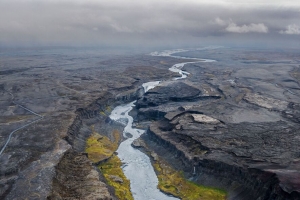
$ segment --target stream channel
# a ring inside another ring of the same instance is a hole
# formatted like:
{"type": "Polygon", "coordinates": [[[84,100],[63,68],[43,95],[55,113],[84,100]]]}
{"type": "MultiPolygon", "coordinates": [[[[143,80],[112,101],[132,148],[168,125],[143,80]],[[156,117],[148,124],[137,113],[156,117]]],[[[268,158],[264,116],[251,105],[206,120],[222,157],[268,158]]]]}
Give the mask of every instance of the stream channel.
{"type": "MultiPolygon", "coordinates": [[[[152,166],[149,157],[145,154],[139,150],[132,147],[131,145],[133,141],[141,136],[145,131],[145,130],[133,128],[132,126],[133,122],[133,118],[128,113],[133,109],[135,101],[124,105],[117,106],[111,113],[110,118],[125,125],[126,125],[123,132],[124,137],[127,139],[121,143],[117,151],[118,156],[123,164],[122,168],[125,175],[130,181],[130,187],[134,200],[174,200],[179,198],[169,196],[162,192],[157,188],[158,183],[158,179],[152,166]],[[131,133],[129,134],[133,136],[131,138],[127,138],[126,133],[131,133]]],[[[154,52],[149,55],[154,56],[164,56],[177,58],[184,59],[196,59],[192,62],[178,63],[169,68],[170,71],[179,73],[182,76],[174,79],[176,80],[186,78],[189,73],[185,71],[181,70],[185,64],[201,62],[215,62],[215,60],[192,58],[174,56],[171,54],[189,51],[180,49],[179,50],[175,50],[159,52],[154,52]]],[[[154,82],[149,82],[142,85],[145,93],[149,90],[160,84],[159,80],[154,82]]]]}

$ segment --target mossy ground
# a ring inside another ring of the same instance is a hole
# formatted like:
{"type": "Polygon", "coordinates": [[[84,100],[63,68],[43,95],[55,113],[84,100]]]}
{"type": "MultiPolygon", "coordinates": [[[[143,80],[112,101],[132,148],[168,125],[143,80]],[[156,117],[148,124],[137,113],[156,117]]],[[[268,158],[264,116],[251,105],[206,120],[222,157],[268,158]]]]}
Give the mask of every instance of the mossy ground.
{"type": "Polygon", "coordinates": [[[121,162],[119,158],[115,155],[114,155],[105,162],[99,165],[99,168],[103,174],[109,185],[111,185],[115,190],[115,195],[121,200],[133,200],[133,198],[130,189],[130,182],[125,176],[121,168],[122,163],[121,162]],[[115,180],[114,177],[118,177],[122,179],[122,182],[118,181],[115,180]]]}
{"type": "Polygon", "coordinates": [[[199,185],[185,179],[182,173],[175,170],[165,162],[159,158],[158,160],[154,161],[154,167],[159,179],[159,186],[158,184],[159,189],[166,193],[171,194],[184,200],[222,200],[226,199],[226,192],[222,190],[208,187],[199,185]]]}
{"type": "Polygon", "coordinates": [[[130,182],[125,176],[121,168],[122,164],[118,157],[113,153],[117,150],[120,139],[121,141],[120,133],[116,130],[112,132],[112,139],[105,136],[100,135],[99,133],[95,132],[93,127],[91,127],[93,132],[91,136],[87,139],[86,146],[86,150],[85,150],[88,155],[89,159],[96,163],[103,161],[98,167],[104,176],[108,184],[115,189],[115,195],[121,200],[133,200],[133,198],[130,189],[130,182]]]}
{"type": "Polygon", "coordinates": [[[86,150],[85,150],[88,155],[89,159],[96,163],[112,156],[115,151],[117,150],[120,139],[120,133],[116,130],[115,129],[112,133],[113,141],[108,138],[108,137],[100,135],[99,133],[95,132],[93,126],[92,128],[93,132],[91,136],[87,139],[86,146],[86,150]]]}

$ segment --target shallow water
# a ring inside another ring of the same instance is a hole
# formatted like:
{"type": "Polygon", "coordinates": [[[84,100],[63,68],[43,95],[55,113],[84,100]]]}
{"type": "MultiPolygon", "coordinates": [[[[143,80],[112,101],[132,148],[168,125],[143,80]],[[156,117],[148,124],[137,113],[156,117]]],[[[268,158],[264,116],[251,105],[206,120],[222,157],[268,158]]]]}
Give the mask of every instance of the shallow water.
{"type": "Polygon", "coordinates": [[[114,120],[124,122],[124,118],[126,118],[128,122],[124,129],[123,134],[126,138],[126,133],[129,133],[133,136],[121,143],[117,151],[119,159],[124,163],[122,167],[125,175],[130,181],[131,191],[135,200],[174,200],[178,198],[168,196],[157,189],[158,181],[157,177],[153,168],[151,164],[150,159],[147,155],[136,149],[131,146],[131,143],[136,139],[140,137],[144,132],[144,130],[132,128],[133,118],[128,114],[132,109],[135,105],[134,106],[135,101],[125,105],[119,106],[114,109],[109,117],[114,120]]]}
{"type": "Polygon", "coordinates": [[[153,81],[155,82],[151,82],[143,83],[142,86],[144,89],[144,91],[145,93],[151,89],[152,89],[158,85],[159,85],[160,81],[153,81]]]}
{"type": "MultiPolygon", "coordinates": [[[[170,71],[178,73],[182,76],[181,77],[175,78],[174,79],[174,80],[185,79],[190,73],[187,72],[181,69],[185,66],[184,65],[193,63],[204,62],[216,62],[215,60],[209,59],[204,59],[187,57],[177,56],[172,55],[176,53],[186,52],[190,50],[179,49],[175,49],[177,50],[167,50],[160,52],[153,52],[149,54],[152,56],[163,56],[176,58],[181,59],[191,59],[196,61],[185,62],[181,63],[178,63],[169,68],[170,71]]],[[[215,48],[217,47],[204,47],[206,48],[199,49],[197,50],[202,50],[215,48]]]]}
{"type": "MultiPolygon", "coordinates": [[[[121,143],[117,151],[119,157],[123,164],[122,168],[125,175],[130,181],[131,191],[135,200],[172,200],[179,199],[174,197],[168,196],[160,191],[157,187],[158,183],[158,180],[154,170],[151,164],[150,159],[147,155],[136,149],[131,146],[132,142],[143,134],[145,130],[137,129],[132,127],[133,119],[128,113],[133,109],[135,101],[128,104],[119,106],[114,109],[109,117],[114,120],[126,125],[123,132],[124,137],[126,137],[126,133],[130,133],[133,137],[127,139],[121,143]]],[[[182,52],[188,51],[189,50],[177,49],[179,50],[174,50],[159,52],[154,52],[149,55],[156,56],[166,56],[184,59],[195,59],[195,61],[191,62],[178,63],[169,68],[170,71],[179,73],[182,76],[174,79],[176,80],[186,78],[189,73],[185,71],[181,70],[185,64],[201,62],[215,62],[215,60],[202,59],[194,58],[189,58],[177,56],[172,56],[172,54],[182,52]]],[[[142,84],[145,92],[159,85],[160,81],[156,81],[152,82],[149,82],[142,84]]]]}

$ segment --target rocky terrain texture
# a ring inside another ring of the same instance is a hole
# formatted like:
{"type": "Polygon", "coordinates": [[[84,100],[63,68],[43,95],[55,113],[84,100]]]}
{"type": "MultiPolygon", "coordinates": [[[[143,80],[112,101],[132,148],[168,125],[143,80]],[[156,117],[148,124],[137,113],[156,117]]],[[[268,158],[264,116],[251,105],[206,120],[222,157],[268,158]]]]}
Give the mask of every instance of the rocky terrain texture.
{"type": "Polygon", "coordinates": [[[103,184],[98,172],[82,153],[85,149],[85,140],[92,132],[89,127],[94,124],[99,124],[95,127],[102,133],[109,133],[110,128],[104,132],[105,127],[100,125],[108,119],[100,112],[106,112],[107,106],[112,106],[134,99],[138,94],[138,87],[144,82],[151,80],[163,80],[172,78],[174,74],[168,71],[168,66],[176,63],[179,59],[164,59],[147,56],[122,56],[108,55],[104,52],[70,49],[25,49],[23,50],[2,52],[0,58],[0,92],[1,96],[0,105],[0,148],[4,150],[0,156],[0,199],[60,199],[82,199],[92,197],[99,198],[100,191],[105,191],[103,198],[106,199],[114,196],[113,191],[103,184]],[[37,119],[35,115],[23,108],[29,109],[42,116],[42,119],[18,130],[17,129],[37,119]],[[10,135],[15,130],[10,140],[5,148],[4,147],[10,135]],[[94,185],[99,185],[102,189],[95,189],[94,185]],[[74,174],[81,174],[77,179],[74,174]],[[66,178],[71,181],[63,183],[66,178]],[[82,186],[78,192],[78,185],[82,186]]]}
{"type": "Polygon", "coordinates": [[[143,137],[143,142],[149,147],[179,170],[184,170],[187,177],[191,178],[198,183],[226,189],[229,193],[228,199],[283,199],[300,199],[300,139],[299,108],[300,102],[299,55],[291,52],[263,52],[256,51],[238,52],[231,50],[230,56],[227,49],[189,52],[180,54],[185,56],[210,58],[219,61],[214,63],[197,63],[186,65],[184,69],[192,74],[186,79],[176,83],[168,82],[148,92],[137,101],[136,122],[142,124],[147,119],[156,120],[151,123],[147,132],[143,137]]]}
{"type": "Polygon", "coordinates": [[[99,173],[98,172],[86,155],[75,153],[77,152],[68,151],[62,158],[59,163],[56,167],[56,175],[53,180],[52,188],[53,192],[48,198],[49,199],[94,199],[98,199],[109,200],[114,199],[108,190],[107,185],[103,182],[103,178],[99,177],[99,173]]]}
{"type": "Polygon", "coordinates": [[[113,130],[121,130],[122,126],[111,122],[107,116],[110,107],[137,99],[137,110],[133,111],[137,125],[149,128],[142,141],[154,152],[166,160],[173,168],[184,171],[187,177],[200,184],[219,187],[228,191],[230,199],[300,199],[300,168],[299,130],[300,114],[300,66],[299,51],[271,51],[220,49],[180,53],[185,56],[213,59],[219,61],[212,63],[195,63],[186,65],[183,69],[191,73],[186,80],[170,81],[176,75],[167,69],[174,64],[187,61],[168,57],[156,57],[145,55],[131,56],[109,55],[102,52],[64,49],[41,49],[5,52],[0,55],[0,148],[4,147],[11,133],[16,130],[0,156],[0,199],[115,199],[114,190],[106,184],[101,174],[84,152],[86,140],[93,132],[92,128],[110,139],[113,130]],[[160,86],[144,94],[140,84],[149,81],[165,81],[160,86]],[[36,120],[37,116],[20,106],[22,106],[44,117],[18,131],[17,129],[36,120]]]}

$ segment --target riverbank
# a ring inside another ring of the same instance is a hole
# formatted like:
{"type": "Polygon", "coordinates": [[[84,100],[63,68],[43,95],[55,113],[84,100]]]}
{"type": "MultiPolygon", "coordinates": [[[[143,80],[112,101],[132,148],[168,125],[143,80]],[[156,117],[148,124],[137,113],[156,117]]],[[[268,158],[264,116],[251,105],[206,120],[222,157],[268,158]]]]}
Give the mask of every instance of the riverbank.
{"type": "MultiPolygon", "coordinates": [[[[0,91],[2,98],[0,102],[1,115],[0,120],[1,127],[0,146],[4,145],[10,133],[25,124],[30,112],[12,104],[8,91],[16,95],[16,102],[44,116],[42,120],[13,135],[10,141],[0,157],[0,198],[11,199],[21,196],[25,198],[33,198],[37,196],[43,200],[55,193],[73,199],[85,199],[88,191],[92,193],[88,185],[93,182],[89,177],[100,180],[105,185],[105,180],[98,169],[93,167],[93,163],[86,162],[85,169],[91,169],[91,176],[76,160],[87,155],[85,151],[85,141],[92,133],[91,125],[95,125],[95,131],[111,139],[111,123],[102,105],[110,107],[127,103],[137,98],[146,100],[139,102],[138,110],[132,111],[137,126],[146,128],[152,122],[153,135],[145,141],[153,143],[152,148],[159,148],[163,158],[176,170],[182,170],[186,178],[194,177],[194,181],[208,185],[227,188],[229,192],[228,199],[296,199],[299,195],[298,181],[299,173],[298,160],[299,144],[299,88],[297,52],[274,52],[236,49],[210,49],[212,50],[181,52],[179,56],[198,58],[204,57],[219,60],[213,63],[194,63],[186,65],[181,69],[190,73],[188,79],[178,80],[185,84],[175,84],[176,87],[193,88],[192,92],[177,93],[167,84],[162,84],[168,88],[160,89],[158,93],[150,93],[143,95],[142,88],[137,88],[144,83],[150,81],[160,81],[169,80],[178,76],[168,70],[175,63],[188,61],[176,58],[147,56],[117,57],[101,59],[98,54],[95,58],[89,55],[60,57],[61,54],[39,56],[36,52],[32,56],[26,54],[21,61],[9,56],[2,60],[4,64],[1,70],[0,91]],[[69,189],[65,191],[67,182],[55,182],[69,176],[73,183],[67,185],[69,189]],[[75,161],[69,156],[64,157],[70,148],[77,154],[75,161]],[[68,170],[59,173],[64,166],[59,163],[70,163],[68,170]],[[72,178],[72,171],[84,176],[72,178]],[[210,117],[216,124],[203,122],[210,117]],[[276,102],[284,102],[278,110],[276,106],[276,102]],[[192,175],[196,164],[196,176],[192,175]],[[108,104],[103,97],[109,97],[108,104]],[[81,192],[75,193],[79,187],[81,192]]],[[[115,198],[113,188],[106,186],[111,198],[115,198]]],[[[121,133],[124,127],[113,125],[121,133]]]]}
{"type": "MultiPolygon", "coordinates": [[[[153,149],[161,156],[178,169],[183,170],[186,177],[191,177],[195,182],[215,187],[223,188],[229,192],[228,199],[299,199],[299,192],[298,183],[299,171],[297,155],[298,148],[293,138],[298,141],[297,118],[299,112],[294,105],[299,105],[299,100],[291,92],[288,99],[285,87],[274,89],[272,81],[279,81],[277,74],[284,83],[283,77],[293,82],[288,72],[284,72],[277,66],[267,64],[258,68],[231,66],[226,67],[219,63],[196,63],[184,66],[184,70],[191,72],[189,79],[184,81],[180,84],[173,83],[164,85],[158,89],[154,89],[139,101],[138,100],[136,122],[142,123],[148,119],[155,120],[151,124],[143,141],[153,149]],[[289,112],[293,113],[288,119],[286,113],[289,112]],[[275,79],[265,79],[267,75],[275,79]],[[183,91],[178,94],[174,91],[183,91]],[[288,134],[290,138],[285,137],[288,134]]],[[[212,52],[218,52],[215,48],[212,52]]]]}
{"type": "MultiPolygon", "coordinates": [[[[158,187],[163,191],[173,195],[174,196],[182,198],[183,197],[186,199],[192,197],[182,193],[177,194],[161,186],[165,185],[162,178],[163,174],[159,174],[160,178],[160,183],[158,180],[154,171],[151,167],[151,163],[149,157],[141,152],[138,151],[132,147],[132,142],[140,137],[144,132],[143,130],[132,128],[133,118],[130,116],[128,114],[134,106],[135,101],[130,103],[122,106],[119,106],[114,109],[109,117],[116,121],[126,121],[126,126],[124,129],[123,134],[126,138],[126,134],[130,134],[130,137],[120,144],[117,153],[118,156],[124,164],[123,170],[126,176],[130,180],[131,186],[131,190],[135,199],[175,199],[175,198],[167,196],[159,191],[157,188],[158,187]]],[[[184,65],[192,63],[203,62],[208,62],[208,60],[202,60],[197,60],[194,62],[188,62],[176,64],[169,68],[170,71],[179,73],[182,76],[174,80],[178,80],[186,78],[189,73],[181,70],[184,65]]],[[[152,91],[161,82],[157,81],[158,82],[153,82],[143,83],[142,85],[144,89],[144,94],[147,94],[148,90],[152,91]]],[[[176,174],[177,178],[183,181],[187,186],[186,191],[183,188],[182,192],[200,188],[189,183],[184,181],[184,177],[180,175],[174,171],[173,175],[176,174]]],[[[208,193],[214,193],[213,189],[206,191],[203,188],[196,192],[202,191],[203,198],[209,198],[208,193]]],[[[224,195],[221,194],[209,196],[218,199],[224,199],[224,195]]],[[[161,171],[158,165],[154,165],[157,172],[161,171]]],[[[172,176],[167,176],[168,181],[176,181],[169,178],[172,176]]],[[[212,59],[210,62],[214,62],[212,59]]]]}

